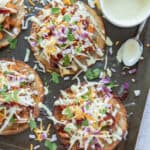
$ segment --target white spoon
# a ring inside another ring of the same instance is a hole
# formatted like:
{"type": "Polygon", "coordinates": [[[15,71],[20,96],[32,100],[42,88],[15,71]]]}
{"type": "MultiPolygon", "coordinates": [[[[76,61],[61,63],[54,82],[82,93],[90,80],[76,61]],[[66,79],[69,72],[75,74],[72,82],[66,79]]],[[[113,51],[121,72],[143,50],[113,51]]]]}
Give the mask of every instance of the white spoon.
{"type": "Polygon", "coordinates": [[[118,49],[117,58],[118,62],[121,62],[119,63],[123,62],[124,64],[124,65],[128,66],[132,66],[136,64],[139,60],[143,52],[143,45],[142,43],[139,39],[140,36],[143,30],[146,23],[146,19],[140,26],[138,30],[138,31],[137,35],[133,38],[129,39],[122,44],[119,50],[118,49]]]}

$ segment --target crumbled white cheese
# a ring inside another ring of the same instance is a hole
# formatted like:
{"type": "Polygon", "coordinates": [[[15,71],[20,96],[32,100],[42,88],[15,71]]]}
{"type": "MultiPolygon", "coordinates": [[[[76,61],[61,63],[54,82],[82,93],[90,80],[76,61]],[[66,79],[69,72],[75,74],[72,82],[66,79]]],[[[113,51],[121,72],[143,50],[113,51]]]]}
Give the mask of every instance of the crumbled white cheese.
{"type": "Polygon", "coordinates": [[[106,38],[106,42],[105,40],[107,46],[112,46],[113,44],[113,43],[110,38],[110,37],[107,36],[106,38]]]}
{"type": "Polygon", "coordinates": [[[140,96],[141,92],[141,90],[134,90],[135,97],[136,96],[140,96]]]}

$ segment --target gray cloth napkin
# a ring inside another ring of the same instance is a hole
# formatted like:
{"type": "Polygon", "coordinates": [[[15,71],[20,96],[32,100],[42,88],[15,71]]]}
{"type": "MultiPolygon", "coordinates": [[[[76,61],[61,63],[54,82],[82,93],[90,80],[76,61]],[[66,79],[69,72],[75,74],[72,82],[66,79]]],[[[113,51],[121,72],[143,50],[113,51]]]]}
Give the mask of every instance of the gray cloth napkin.
{"type": "Polygon", "coordinates": [[[145,107],[142,120],[138,136],[136,145],[135,150],[150,150],[150,89],[149,92],[145,106],[145,107]]]}

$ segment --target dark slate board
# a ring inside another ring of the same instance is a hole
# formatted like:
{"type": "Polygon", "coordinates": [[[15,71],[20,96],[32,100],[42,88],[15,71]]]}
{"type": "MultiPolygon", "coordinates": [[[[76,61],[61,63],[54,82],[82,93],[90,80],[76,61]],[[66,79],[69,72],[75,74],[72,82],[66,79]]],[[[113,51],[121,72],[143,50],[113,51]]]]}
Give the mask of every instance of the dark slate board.
{"type": "MultiPolygon", "coordinates": [[[[123,76],[121,74],[121,70],[123,66],[118,64],[115,57],[119,45],[113,47],[114,54],[108,58],[109,62],[109,66],[112,66],[112,64],[115,64],[117,72],[113,74],[112,80],[117,80],[121,84],[127,81],[130,83],[130,90],[129,95],[125,101],[122,103],[127,104],[135,101],[136,106],[128,107],[127,111],[129,115],[133,111],[133,116],[128,117],[128,135],[126,140],[122,142],[116,149],[119,150],[134,150],[134,148],[142,116],[148,90],[150,86],[150,58],[149,60],[150,52],[150,48],[144,46],[144,61],[140,61],[136,66],[138,70],[136,74],[123,76]],[[135,97],[133,92],[136,88],[141,90],[141,94],[139,97],[135,97]],[[136,82],[131,84],[131,78],[135,78],[136,82]]],[[[28,136],[30,133],[29,129],[17,135],[9,136],[0,136],[0,150],[28,150],[31,143],[35,143],[31,140],[29,140],[28,136]]],[[[9,50],[9,47],[0,50],[0,58],[15,58],[19,60],[24,60],[26,48],[30,48],[29,47],[28,43],[24,40],[24,36],[29,35],[29,30],[25,30],[27,31],[22,31],[18,38],[18,42],[17,46],[15,50],[9,50]]],[[[62,78],[59,85],[54,84],[50,81],[50,77],[49,73],[42,74],[44,73],[39,72],[39,74],[43,80],[43,83],[46,79],[49,84],[50,93],[45,98],[45,104],[52,109],[54,100],[55,100],[54,96],[59,97],[59,89],[64,89],[70,86],[71,84],[77,82],[70,80],[65,82],[62,78]]],[[[113,41],[117,41],[118,39],[121,43],[129,38],[134,37],[137,31],[137,27],[131,28],[125,28],[127,29],[119,28],[114,26],[104,19],[107,35],[110,36],[113,41]]],[[[141,39],[144,44],[150,43],[150,18],[142,34],[141,39]]],[[[33,67],[35,59],[31,52],[30,60],[28,64],[33,67]]],[[[99,62],[93,66],[103,66],[103,63],[99,62]]],[[[49,121],[44,117],[43,118],[46,125],[49,121]]],[[[60,145],[58,149],[60,150],[64,150],[64,147],[60,145]]],[[[44,150],[45,148],[41,146],[40,150],[44,150]]],[[[52,128],[52,134],[54,132],[52,128]]]]}

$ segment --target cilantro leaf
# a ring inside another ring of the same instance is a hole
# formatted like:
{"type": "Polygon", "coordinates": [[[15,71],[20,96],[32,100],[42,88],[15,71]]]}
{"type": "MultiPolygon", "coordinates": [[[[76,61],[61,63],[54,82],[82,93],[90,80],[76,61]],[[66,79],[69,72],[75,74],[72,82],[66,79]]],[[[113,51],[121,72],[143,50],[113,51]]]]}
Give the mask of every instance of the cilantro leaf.
{"type": "Polygon", "coordinates": [[[59,14],[60,13],[60,9],[57,7],[53,7],[55,8],[51,8],[51,13],[54,14],[59,14]]]}
{"type": "Polygon", "coordinates": [[[4,75],[8,75],[10,73],[8,71],[4,71],[3,73],[4,75]]]}
{"type": "Polygon", "coordinates": [[[10,122],[10,123],[14,124],[12,123],[15,123],[15,118],[13,117],[11,117],[10,122]]]}
{"type": "Polygon", "coordinates": [[[67,127],[65,127],[64,130],[65,132],[70,133],[71,132],[71,128],[67,127]]]}
{"type": "Polygon", "coordinates": [[[71,4],[75,4],[76,0],[71,0],[71,4]]]}
{"type": "Polygon", "coordinates": [[[17,40],[18,39],[8,38],[9,46],[10,49],[15,49],[16,48],[17,40]]]}
{"type": "Polygon", "coordinates": [[[71,19],[72,18],[68,15],[65,15],[63,18],[64,21],[69,22],[71,19]]]}
{"type": "Polygon", "coordinates": [[[99,78],[99,77],[101,70],[102,69],[96,68],[94,69],[89,69],[85,74],[85,75],[88,80],[92,80],[98,78],[99,78]]]}
{"type": "Polygon", "coordinates": [[[89,124],[88,120],[83,120],[82,122],[82,126],[88,126],[89,124]]]}
{"type": "Polygon", "coordinates": [[[76,49],[75,47],[75,52],[78,53],[82,52],[82,48],[78,47],[76,49]]]}
{"type": "Polygon", "coordinates": [[[68,117],[66,118],[70,118],[69,119],[73,117],[73,115],[70,109],[69,108],[65,108],[62,113],[64,115],[68,117]]]}
{"type": "Polygon", "coordinates": [[[58,73],[54,72],[52,72],[51,75],[51,79],[53,83],[58,84],[60,82],[59,79],[60,75],[58,73]]]}
{"type": "Polygon", "coordinates": [[[67,35],[67,39],[70,41],[73,41],[75,39],[71,29],[69,29],[69,31],[67,35]]]}
{"type": "Polygon", "coordinates": [[[3,29],[3,25],[1,23],[0,25],[0,31],[4,30],[3,29]]]}
{"type": "Polygon", "coordinates": [[[112,89],[113,88],[118,86],[118,84],[117,83],[112,81],[112,83],[111,81],[108,85],[107,83],[106,86],[112,89]]]}
{"type": "Polygon", "coordinates": [[[70,60],[69,55],[65,55],[63,59],[64,63],[63,61],[64,66],[68,66],[70,64],[70,60]]]}
{"type": "Polygon", "coordinates": [[[31,131],[32,130],[38,127],[37,126],[37,125],[34,119],[31,119],[29,123],[30,127],[31,131]]]}
{"type": "Polygon", "coordinates": [[[57,148],[57,147],[56,143],[53,143],[48,140],[46,140],[44,144],[44,146],[48,148],[48,150],[56,150],[57,148]]]}
{"type": "Polygon", "coordinates": [[[100,109],[99,112],[99,113],[104,114],[108,113],[107,112],[107,109],[105,107],[104,109],[100,109]]]}
{"type": "Polygon", "coordinates": [[[42,42],[43,38],[41,37],[39,37],[37,41],[39,44],[42,42]]]}

